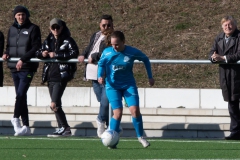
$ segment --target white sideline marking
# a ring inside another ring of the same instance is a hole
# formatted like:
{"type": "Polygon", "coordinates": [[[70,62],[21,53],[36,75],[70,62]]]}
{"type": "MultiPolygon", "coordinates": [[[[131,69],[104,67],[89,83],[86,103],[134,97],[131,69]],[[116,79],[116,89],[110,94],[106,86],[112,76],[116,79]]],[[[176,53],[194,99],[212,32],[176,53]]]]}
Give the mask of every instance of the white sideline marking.
{"type": "MultiPolygon", "coordinates": [[[[36,137],[20,137],[8,136],[2,137],[1,135],[0,139],[16,139],[16,140],[20,139],[37,140],[35,139],[42,140],[60,140],[77,141],[101,141],[101,139],[95,138],[83,138],[85,139],[79,138],[63,137],[61,138],[57,137],[59,138],[36,137]]],[[[160,139],[148,139],[148,141],[152,141],[152,142],[156,141],[163,142],[168,142],[189,143],[239,143],[240,145],[240,141],[235,141],[217,140],[178,140],[160,139]]],[[[131,139],[125,138],[127,139],[121,139],[121,141],[139,141],[136,139],[131,139]]]]}

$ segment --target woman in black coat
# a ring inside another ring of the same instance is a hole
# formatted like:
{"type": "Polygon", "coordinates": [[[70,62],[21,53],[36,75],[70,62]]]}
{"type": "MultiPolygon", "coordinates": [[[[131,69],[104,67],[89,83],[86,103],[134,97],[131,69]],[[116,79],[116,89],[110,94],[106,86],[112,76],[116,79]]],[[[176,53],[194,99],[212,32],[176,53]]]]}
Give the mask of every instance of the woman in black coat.
{"type": "MultiPolygon", "coordinates": [[[[74,78],[75,70],[76,72],[77,67],[76,63],[52,62],[46,62],[44,64],[42,78],[42,83],[47,82],[50,95],[51,99],[51,103],[50,108],[54,111],[58,125],[59,129],[52,133],[47,136],[49,137],[71,136],[71,131],[66,118],[65,114],[62,109],[62,105],[61,98],[66,87],[68,82],[74,78]]],[[[70,32],[67,27],[65,22],[59,19],[54,18],[50,22],[50,28],[51,32],[43,43],[41,49],[37,51],[36,56],[41,59],[52,58],[58,60],[68,60],[73,58],[77,58],[79,53],[78,47],[74,39],[70,36],[70,32]]]]}

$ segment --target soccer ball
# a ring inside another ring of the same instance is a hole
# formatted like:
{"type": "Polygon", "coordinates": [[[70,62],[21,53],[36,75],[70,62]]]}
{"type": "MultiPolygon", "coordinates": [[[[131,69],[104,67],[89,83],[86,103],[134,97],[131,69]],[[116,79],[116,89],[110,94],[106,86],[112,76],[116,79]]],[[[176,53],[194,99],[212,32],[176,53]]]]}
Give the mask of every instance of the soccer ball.
{"type": "Polygon", "coordinates": [[[102,134],[101,138],[103,145],[107,147],[113,147],[117,145],[119,141],[119,135],[116,131],[112,130],[107,130],[102,134]]]}

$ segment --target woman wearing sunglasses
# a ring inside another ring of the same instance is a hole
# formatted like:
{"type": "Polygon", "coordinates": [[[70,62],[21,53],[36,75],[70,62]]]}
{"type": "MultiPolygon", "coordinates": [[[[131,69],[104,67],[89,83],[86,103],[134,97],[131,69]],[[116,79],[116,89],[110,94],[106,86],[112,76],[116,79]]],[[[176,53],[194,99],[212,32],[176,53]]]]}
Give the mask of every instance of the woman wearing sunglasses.
{"type": "MultiPolygon", "coordinates": [[[[74,78],[75,70],[76,72],[77,67],[76,63],[51,62],[45,62],[43,68],[42,79],[42,83],[48,82],[49,93],[51,98],[51,102],[50,107],[52,111],[54,111],[58,125],[58,129],[53,133],[48,135],[48,137],[52,137],[71,136],[71,131],[69,126],[64,112],[62,109],[62,105],[61,98],[66,87],[68,82],[74,78]]],[[[41,48],[36,52],[36,56],[41,59],[51,58],[58,60],[67,60],[78,57],[79,51],[77,44],[71,36],[70,32],[65,22],[59,19],[55,18],[50,21],[50,30],[51,32],[43,43],[41,48]]]]}

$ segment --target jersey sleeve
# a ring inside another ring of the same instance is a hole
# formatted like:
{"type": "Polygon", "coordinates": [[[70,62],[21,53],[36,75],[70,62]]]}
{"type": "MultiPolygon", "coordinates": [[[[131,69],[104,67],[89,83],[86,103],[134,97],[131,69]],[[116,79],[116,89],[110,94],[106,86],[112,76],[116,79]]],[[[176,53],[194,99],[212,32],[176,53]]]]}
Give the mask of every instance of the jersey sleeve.
{"type": "Polygon", "coordinates": [[[150,60],[149,59],[142,51],[138,50],[137,51],[135,55],[135,59],[143,62],[145,66],[148,76],[149,79],[153,78],[152,73],[150,60]]]}

